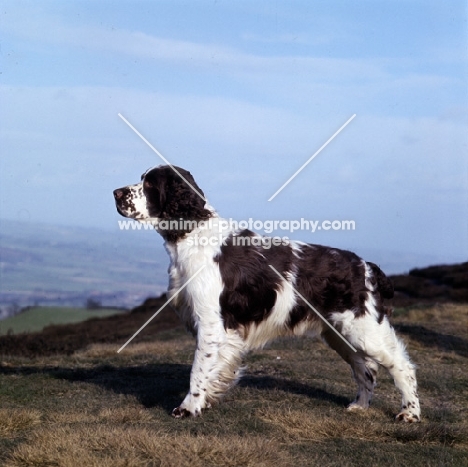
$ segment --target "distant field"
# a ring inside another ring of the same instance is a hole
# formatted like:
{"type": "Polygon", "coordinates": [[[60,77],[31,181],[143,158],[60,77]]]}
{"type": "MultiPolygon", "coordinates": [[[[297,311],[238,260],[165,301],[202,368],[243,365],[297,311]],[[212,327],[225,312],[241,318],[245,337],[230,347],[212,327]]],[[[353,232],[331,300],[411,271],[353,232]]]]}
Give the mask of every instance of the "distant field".
{"type": "Polygon", "coordinates": [[[21,223],[1,220],[0,226],[0,305],[7,306],[15,303],[21,307],[34,304],[60,306],[64,305],[80,307],[91,296],[106,305],[132,307],[137,305],[147,297],[157,295],[165,291],[167,284],[167,268],[168,258],[162,247],[160,236],[153,232],[127,232],[119,231],[116,223],[114,231],[103,231],[94,229],[53,226],[45,224],[21,223]]]}
{"type": "Polygon", "coordinates": [[[10,332],[16,334],[26,332],[35,332],[42,331],[46,326],[54,324],[69,324],[81,322],[93,318],[101,318],[122,313],[122,309],[91,309],[64,307],[33,307],[33,308],[7,319],[0,321],[0,335],[4,335],[10,332]]]}

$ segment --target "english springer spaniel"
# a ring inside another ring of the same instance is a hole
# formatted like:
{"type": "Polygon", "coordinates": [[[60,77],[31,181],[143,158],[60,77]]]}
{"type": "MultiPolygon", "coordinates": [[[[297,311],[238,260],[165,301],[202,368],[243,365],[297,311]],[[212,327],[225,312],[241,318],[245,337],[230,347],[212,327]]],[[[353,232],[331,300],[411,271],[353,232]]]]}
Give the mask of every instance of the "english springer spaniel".
{"type": "Polygon", "coordinates": [[[142,175],[140,183],[115,190],[114,195],[118,212],[123,216],[145,222],[151,222],[164,239],[170,258],[168,295],[173,298],[172,304],[189,330],[196,336],[197,345],[191,372],[189,392],[179,407],[174,409],[173,417],[197,416],[220,399],[240,379],[242,359],[249,350],[261,348],[270,340],[280,336],[299,336],[311,331],[316,333],[350,365],[358,387],[356,399],[348,406],[348,410],[367,409],[372,398],[379,364],[387,369],[402,395],[402,409],[395,419],[407,422],[418,422],[421,418],[414,367],[389,322],[383,299],[393,297],[393,286],[377,265],[363,260],[351,252],[328,247],[297,242],[271,241],[249,230],[233,231],[206,201],[202,192],[189,172],[178,167],[158,166],[142,175]]]}

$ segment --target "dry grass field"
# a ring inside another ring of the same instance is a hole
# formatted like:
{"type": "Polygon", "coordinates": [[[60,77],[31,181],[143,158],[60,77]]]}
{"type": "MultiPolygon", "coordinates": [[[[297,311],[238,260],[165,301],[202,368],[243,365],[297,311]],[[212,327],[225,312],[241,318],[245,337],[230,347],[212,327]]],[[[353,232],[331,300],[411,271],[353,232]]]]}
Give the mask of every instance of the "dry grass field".
{"type": "Polygon", "coordinates": [[[175,420],[169,414],[187,392],[194,341],[179,327],[156,333],[153,325],[119,355],[115,352],[126,339],[105,343],[87,344],[73,350],[42,351],[31,342],[27,350],[15,351],[15,335],[0,338],[0,466],[97,466],[101,467],[172,466],[406,466],[468,466],[468,305],[445,305],[398,309],[392,320],[407,343],[412,359],[417,363],[423,419],[421,424],[406,425],[393,422],[401,399],[387,373],[381,371],[372,408],[364,413],[347,413],[345,407],[355,396],[355,387],[348,366],[320,341],[303,338],[279,340],[263,350],[250,354],[246,362],[248,369],[240,385],[227,396],[223,403],[196,419],[175,420]]]}

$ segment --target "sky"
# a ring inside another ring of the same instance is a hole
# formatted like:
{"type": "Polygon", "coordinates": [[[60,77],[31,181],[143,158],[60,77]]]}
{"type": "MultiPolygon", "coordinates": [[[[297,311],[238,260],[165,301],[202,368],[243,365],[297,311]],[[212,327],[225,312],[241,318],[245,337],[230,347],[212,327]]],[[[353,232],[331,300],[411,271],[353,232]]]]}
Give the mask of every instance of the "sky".
{"type": "Polygon", "coordinates": [[[468,253],[468,127],[467,6],[465,1],[394,0],[390,1],[82,1],[0,1],[0,219],[117,230],[119,219],[111,193],[115,188],[138,182],[143,171],[163,162],[118,116],[119,112],[173,164],[189,170],[213,206],[226,218],[270,220],[354,220],[354,231],[278,232],[305,241],[350,249],[410,253],[435,262],[467,261],[468,253]],[[354,113],[355,117],[274,199],[267,201],[354,113]]]}

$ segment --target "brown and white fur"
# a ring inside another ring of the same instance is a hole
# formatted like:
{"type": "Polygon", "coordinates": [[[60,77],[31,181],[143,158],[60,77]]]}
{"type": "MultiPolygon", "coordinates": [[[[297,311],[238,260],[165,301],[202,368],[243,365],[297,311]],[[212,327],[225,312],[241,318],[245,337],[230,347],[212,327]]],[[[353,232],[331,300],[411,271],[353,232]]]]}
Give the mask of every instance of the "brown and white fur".
{"type": "Polygon", "coordinates": [[[349,251],[298,242],[277,242],[266,248],[263,237],[251,231],[233,231],[204,200],[200,189],[189,172],[170,166],[160,166],[145,172],[140,183],[115,190],[114,195],[118,211],[121,215],[144,222],[152,222],[164,239],[171,261],[169,272],[169,297],[174,297],[172,304],[186,325],[196,337],[197,345],[191,372],[189,393],[173,413],[174,417],[197,416],[220,399],[240,379],[242,359],[248,351],[260,348],[275,337],[301,335],[312,332],[318,333],[351,367],[358,389],[356,399],[348,406],[349,410],[368,408],[375,387],[378,367],[383,366],[392,376],[402,395],[402,407],[395,419],[407,422],[418,422],[420,417],[415,368],[389,322],[383,299],[393,297],[393,285],[375,264],[363,260],[349,251]],[[321,320],[301,297],[305,298],[352,346],[352,348],[321,320]],[[190,280],[181,293],[175,293],[190,280]],[[270,266],[281,274],[281,279],[270,266]],[[182,226],[181,220],[190,221],[182,226]]]}

